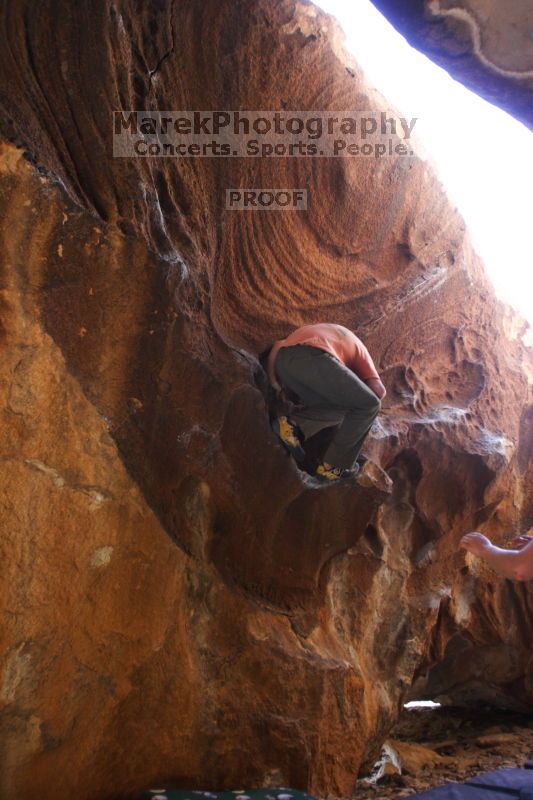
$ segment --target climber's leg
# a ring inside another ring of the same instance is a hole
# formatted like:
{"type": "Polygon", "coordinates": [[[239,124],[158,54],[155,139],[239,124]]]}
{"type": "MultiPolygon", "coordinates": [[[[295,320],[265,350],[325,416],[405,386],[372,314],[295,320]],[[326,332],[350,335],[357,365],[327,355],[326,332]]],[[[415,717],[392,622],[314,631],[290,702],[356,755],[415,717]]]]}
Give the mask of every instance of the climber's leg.
{"type": "Polygon", "coordinates": [[[380,400],[362,380],[336,358],[323,350],[307,346],[299,345],[281,349],[276,360],[276,371],[280,381],[294,391],[302,399],[303,407],[291,414],[291,419],[307,437],[326,427],[341,423],[324,457],[324,462],[343,469],[351,469],[374,420],[380,410],[380,400]]]}
{"type": "Polygon", "coordinates": [[[278,354],[275,367],[278,378],[281,384],[296,394],[300,400],[302,406],[291,413],[290,420],[300,431],[303,439],[309,438],[324,428],[338,425],[343,421],[344,415],[342,411],[332,407],[320,392],[321,387],[316,366],[317,360],[324,351],[305,345],[298,345],[281,349],[278,354]]]}

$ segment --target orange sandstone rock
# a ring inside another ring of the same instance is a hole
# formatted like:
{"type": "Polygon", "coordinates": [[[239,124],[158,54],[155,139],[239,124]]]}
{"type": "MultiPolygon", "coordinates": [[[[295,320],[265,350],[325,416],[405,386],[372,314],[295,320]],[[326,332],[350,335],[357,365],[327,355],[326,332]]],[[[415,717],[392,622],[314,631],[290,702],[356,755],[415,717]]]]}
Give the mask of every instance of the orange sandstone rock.
{"type": "Polygon", "coordinates": [[[0,155],[1,284],[1,366],[2,618],[1,797],[101,799],[162,783],[197,788],[232,788],[276,783],[340,797],[349,795],[361,764],[372,763],[410,690],[526,707],[531,703],[531,588],[499,579],[456,550],[464,530],[481,527],[498,536],[531,524],[531,411],[522,326],[496,301],[459,217],[424,159],[113,159],[110,111],[117,108],[386,108],[386,104],[342,50],[332,21],[308,3],[279,2],[154,4],[17,0],[1,11],[0,100],[4,141],[0,155]],[[389,391],[366,450],[372,462],[358,483],[316,490],[307,484],[269,431],[267,384],[256,355],[295,325],[323,319],[349,325],[367,342],[389,391]],[[309,187],[308,213],[225,212],[225,188],[253,184],[268,187],[309,187]]]}

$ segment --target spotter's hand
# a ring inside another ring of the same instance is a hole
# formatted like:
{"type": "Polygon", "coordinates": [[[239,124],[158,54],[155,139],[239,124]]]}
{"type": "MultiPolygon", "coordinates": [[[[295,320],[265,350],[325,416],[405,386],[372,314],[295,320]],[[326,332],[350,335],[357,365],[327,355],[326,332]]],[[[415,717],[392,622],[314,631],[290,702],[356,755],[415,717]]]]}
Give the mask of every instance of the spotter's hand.
{"type": "Polygon", "coordinates": [[[490,540],[485,536],[479,532],[471,532],[462,537],[460,541],[459,546],[471,553],[475,555],[482,555],[491,545],[490,540]]]}
{"type": "Polygon", "coordinates": [[[511,547],[517,550],[522,548],[528,544],[533,540],[533,536],[526,534],[521,534],[510,542],[511,547]]]}

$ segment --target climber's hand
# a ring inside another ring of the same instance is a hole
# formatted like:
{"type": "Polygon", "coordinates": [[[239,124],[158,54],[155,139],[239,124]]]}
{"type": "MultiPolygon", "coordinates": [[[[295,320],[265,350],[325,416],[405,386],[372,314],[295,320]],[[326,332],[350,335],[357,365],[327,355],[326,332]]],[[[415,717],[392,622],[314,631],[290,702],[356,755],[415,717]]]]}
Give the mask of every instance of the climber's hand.
{"type": "Polygon", "coordinates": [[[386,394],[386,389],[382,381],[378,378],[369,378],[364,381],[368,386],[379,399],[383,399],[386,394]]]}

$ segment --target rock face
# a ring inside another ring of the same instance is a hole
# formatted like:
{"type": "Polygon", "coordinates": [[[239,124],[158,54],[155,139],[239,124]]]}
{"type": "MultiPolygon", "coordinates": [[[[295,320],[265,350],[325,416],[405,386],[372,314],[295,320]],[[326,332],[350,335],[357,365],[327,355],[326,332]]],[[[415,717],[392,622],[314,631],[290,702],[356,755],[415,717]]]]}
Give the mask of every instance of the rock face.
{"type": "Polygon", "coordinates": [[[495,105],[499,106],[533,130],[533,8],[529,0],[507,0],[504,4],[492,0],[372,0],[374,4],[409,42],[445,69],[454,77],[495,105]]]}
{"type": "Polygon", "coordinates": [[[533,697],[531,587],[499,579],[455,550],[462,532],[479,526],[497,536],[531,525],[531,419],[523,325],[496,301],[458,215],[424,159],[116,159],[111,156],[112,109],[383,108],[387,105],[343,52],[332,21],[309,4],[289,2],[67,2],[17,0],[1,10],[0,91],[3,142],[0,150],[2,524],[1,799],[126,797],[161,781],[194,788],[288,785],[346,797],[361,765],[373,761],[409,690],[529,708],[533,697]],[[371,463],[356,485],[312,489],[268,429],[268,385],[256,356],[273,340],[301,323],[326,319],[350,326],[367,342],[389,391],[366,450],[371,463]],[[306,214],[224,211],[226,187],[308,187],[312,201],[306,214]]]}

